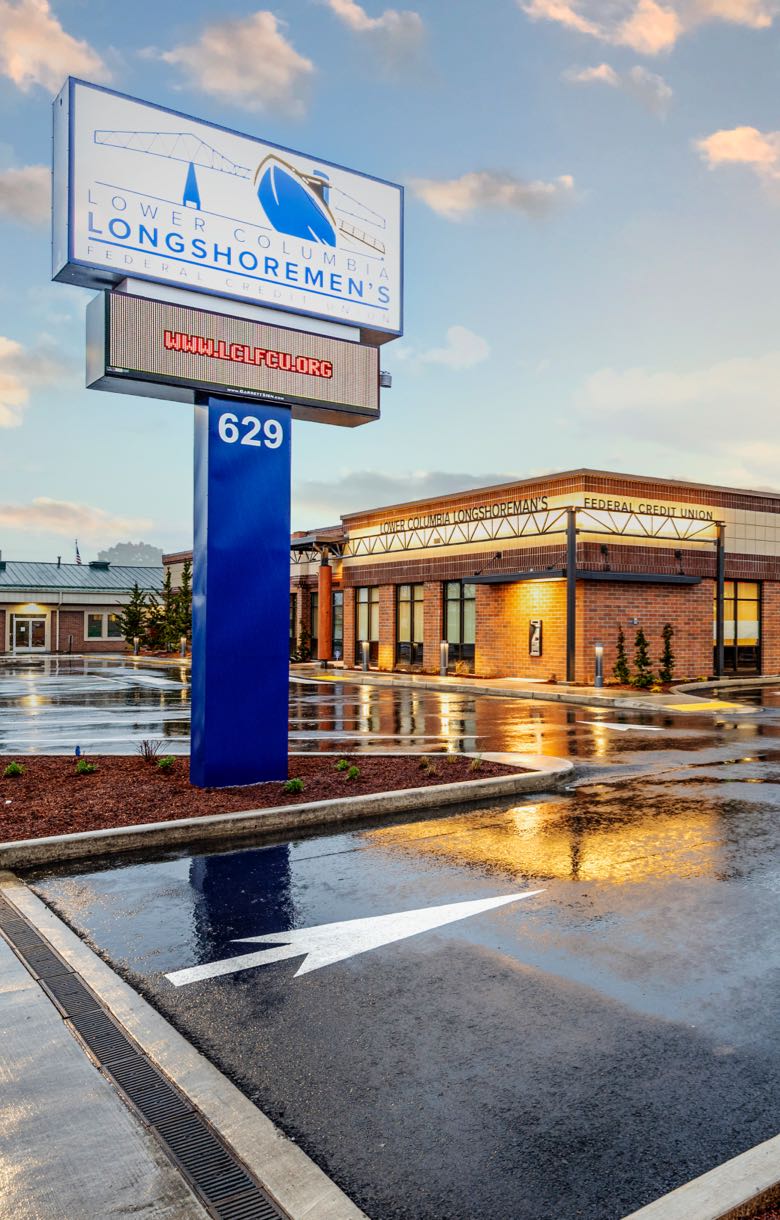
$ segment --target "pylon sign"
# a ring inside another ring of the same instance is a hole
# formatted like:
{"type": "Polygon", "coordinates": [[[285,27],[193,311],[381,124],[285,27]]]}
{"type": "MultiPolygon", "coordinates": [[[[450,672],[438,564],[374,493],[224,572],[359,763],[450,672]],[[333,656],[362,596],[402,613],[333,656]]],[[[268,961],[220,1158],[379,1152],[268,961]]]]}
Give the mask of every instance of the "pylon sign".
{"type": "Polygon", "coordinates": [[[54,102],[53,280],[105,290],[88,311],[88,385],[195,403],[195,437],[191,781],[200,786],[227,786],[287,777],[291,427],[293,417],[351,426],[379,417],[377,346],[402,333],[402,190],[399,186],[81,81],[69,79],[54,102]],[[286,311],[285,327],[270,325],[268,310],[286,311]]]}

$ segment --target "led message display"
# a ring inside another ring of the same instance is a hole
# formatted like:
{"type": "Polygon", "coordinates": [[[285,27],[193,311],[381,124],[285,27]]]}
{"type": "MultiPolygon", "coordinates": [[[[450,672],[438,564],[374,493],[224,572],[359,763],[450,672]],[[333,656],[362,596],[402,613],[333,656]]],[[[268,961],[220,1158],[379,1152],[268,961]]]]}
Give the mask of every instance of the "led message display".
{"type": "Polygon", "coordinates": [[[402,332],[402,187],[202,121],[71,78],[54,102],[53,279],[93,287],[110,287],[127,278],[148,280],[347,324],[371,332],[378,343],[402,332]]]}
{"type": "Polygon", "coordinates": [[[89,387],[194,402],[197,394],[214,393],[289,405],[295,418],[353,426],[379,417],[379,383],[378,348],[170,303],[118,292],[101,294],[90,303],[87,316],[87,383],[89,387]]]}

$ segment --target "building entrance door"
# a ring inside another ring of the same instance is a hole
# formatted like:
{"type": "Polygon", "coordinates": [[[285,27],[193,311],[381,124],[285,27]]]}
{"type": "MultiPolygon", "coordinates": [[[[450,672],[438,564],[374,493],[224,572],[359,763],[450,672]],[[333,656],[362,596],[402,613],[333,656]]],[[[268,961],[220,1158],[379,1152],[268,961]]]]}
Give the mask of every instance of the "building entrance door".
{"type": "Polygon", "coordinates": [[[17,652],[45,651],[46,643],[46,618],[15,615],[13,623],[12,638],[12,651],[17,652]]]}

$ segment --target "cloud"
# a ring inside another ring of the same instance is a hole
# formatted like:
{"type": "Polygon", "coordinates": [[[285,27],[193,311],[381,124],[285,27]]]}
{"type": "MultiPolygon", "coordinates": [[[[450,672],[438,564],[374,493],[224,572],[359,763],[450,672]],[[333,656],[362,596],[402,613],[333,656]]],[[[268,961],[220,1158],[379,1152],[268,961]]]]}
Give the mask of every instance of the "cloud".
{"type": "Polygon", "coordinates": [[[744,126],[731,129],[723,129],[695,142],[695,146],[710,169],[729,164],[746,166],[764,180],[780,180],[780,132],[763,133],[754,127],[744,126]]]}
{"type": "Polygon", "coordinates": [[[425,37],[425,27],[421,16],[416,11],[387,9],[377,17],[371,17],[356,0],[323,0],[337,18],[354,33],[374,42],[388,65],[398,67],[404,66],[410,56],[416,56],[425,37]]]}
{"type": "Polygon", "coordinates": [[[533,20],[551,21],[614,46],[626,46],[638,53],[650,56],[671,50],[683,35],[705,24],[718,21],[759,29],[770,27],[778,10],[778,0],[673,0],[669,3],[660,4],[653,0],[576,0],[516,0],[519,8],[533,20]]]}
{"type": "Polygon", "coordinates": [[[543,216],[548,214],[555,206],[572,193],[574,184],[572,176],[564,175],[551,182],[522,180],[510,174],[483,171],[466,173],[459,178],[444,180],[414,178],[409,181],[410,189],[434,211],[451,221],[459,221],[477,209],[517,211],[529,216],[543,216]]]}
{"type": "Polygon", "coordinates": [[[37,388],[55,383],[71,376],[74,366],[58,350],[45,341],[28,348],[14,340],[0,335],[0,428],[16,427],[21,424],[24,411],[29,403],[31,391],[37,388]]]}
{"type": "Polygon", "coordinates": [[[87,78],[99,82],[110,80],[110,72],[98,54],[86,41],[75,38],[66,32],[52,12],[47,0],[0,0],[0,71],[25,93],[37,85],[53,93],[58,91],[69,74],[87,78]]]}
{"type": "Polygon", "coordinates": [[[605,62],[597,66],[580,69],[570,68],[563,73],[563,79],[569,83],[578,85],[603,84],[626,93],[634,98],[654,113],[661,115],[665,114],[673,96],[673,91],[664,78],[639,65],[633,67],[625,72],[620,73],[605,62]]]}
{"type": "Polygon", "coordinates": [[[645,448],[650,443],[679,465],[679,453],[686,452],[707,465],[709,477],[757,484],[778,483],[778,444],[763,440],[777,435],[777,388],[780,383],[780,350],[756,356],[730,358],[684,372],[638,367],[621,370],[605,368],[588,377],[575,398],[580,421],[591,439],[601,434],[607,441],[619,434],[622,442],[640,441],[645,448]],[[735,411],[739,421],[739,436],[734,433],[735,411]]]}
{"type": "Polygon", "coordinates": [[[13,168],[0,171],[0,216],[22,223],[33,225],[45,224],[49,221],[51,202],[51,173],[48,167],[35,165],[21,168],[13,168]]]}
{"type": "Polygon", "coordinates": [[[376,470],[346,471],[342,476],[332,481],[305,480],[297,484],[294,493],[294,511],[296,520],[300,523],[296,528],[307,528],[317,524],[337,522],[341,515],[373,507],[378,507],[448,494],[462,490],[511,482],[517,476],[509,473],[485,473],[480,475],[437,471],[420,471],[392,476],[376,470]]]}
{"type": "Polygon", "coordinates": [[[298,53],[283,34],[284,25],[269,11],[257,11],[244,19],[229,19],[206,26],[196,42],[177,46],[168,51],[146,50],[143,54],[182,69],[189,86],[250,111],[279,110],[300,116],[305,112],[303,92],[314,70],[312,61],[298,53]]]}
{"type": "Polygon", "coordinates": [[[0,504],[0,527],[33,533],[47,533],[101,541],[149,529],[153,523],[148,518],[128,517],[113,514],[103,509],[75,502],[54,500],[47,497],[37,497],[27,504],[0,504]]]}
{"type": "Polygon", "coordinates": [[[447,328],[445,346],[418,352],[409,347],[403,347],[396,350],[394,354],[398,359],[418,365],[432,364],[444,366],[454,370],[461,370],[470,368],[484,361],[490,355],[490,347],[486,340],[464,326],[455,325],[447,328]]]}

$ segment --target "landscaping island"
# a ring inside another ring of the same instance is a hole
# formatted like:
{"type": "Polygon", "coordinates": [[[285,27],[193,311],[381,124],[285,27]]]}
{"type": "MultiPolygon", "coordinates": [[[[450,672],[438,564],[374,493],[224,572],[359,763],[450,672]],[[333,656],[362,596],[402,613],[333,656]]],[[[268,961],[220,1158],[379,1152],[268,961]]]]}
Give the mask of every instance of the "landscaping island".
{"type": "Polygon", "coordinates": [[[91,756],[85,760],[68,756],[0,756],[0,842],[6,842],[209,815],[301,804],[315,801],[512,775],[523,769],[454,754],[419,755],[346,755],[339,757],[312,753],[289,758],[289,780],[220,789],[201,789],[189,785],[189,759],[185,756],[145,759],[138,756],[91,756]]]}

